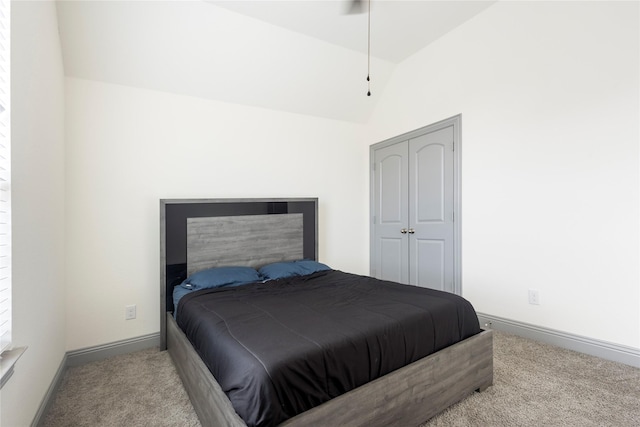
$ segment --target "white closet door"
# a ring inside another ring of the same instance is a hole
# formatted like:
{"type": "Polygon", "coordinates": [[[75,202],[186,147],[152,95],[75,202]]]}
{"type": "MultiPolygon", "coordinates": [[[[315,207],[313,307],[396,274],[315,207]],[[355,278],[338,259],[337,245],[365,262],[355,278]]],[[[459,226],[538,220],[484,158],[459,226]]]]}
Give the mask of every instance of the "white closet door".
{"type": "Polygon", "coordinates": [[[403,283],[409,283],[409,251],[407,227],[408,218],[408,146],[407,141],[379,149],[374,152],[373,206],[373,243],[374,247],[373,266],[373,275],[378,278],[403,283]]]}
{"type": "Polygon", "coordinates": [[[446,291],[454,292],[454,179],[454,159],[453,152],[454,130],[452,125],[414,138],[409,140],[409,251],[410,284],[446,291]]]}
{"type": "Polygon", "coordinates": [[[460,115],[407,133],[371,146],[372,173],[371,178],[371,275],[378,278],[461,294],[462,290],[460,278],[461,232],[459,213],[460,205],[460,115]]]}

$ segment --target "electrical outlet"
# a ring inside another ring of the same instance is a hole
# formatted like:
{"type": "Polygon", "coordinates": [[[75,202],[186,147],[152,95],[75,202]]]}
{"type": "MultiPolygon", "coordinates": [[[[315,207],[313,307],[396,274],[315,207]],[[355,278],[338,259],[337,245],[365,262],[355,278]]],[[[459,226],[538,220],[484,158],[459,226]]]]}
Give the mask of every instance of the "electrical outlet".
{"type": "Polygon", "coordinates": [[[529,304],[536,305],[540,305],[539,290],[529,289],[528,292],[528,298],[529,304]]]}
{"type": "Polygon", "coordinates": [[[136,305],[130,305],[125,307],[125,320],[131,320],[136,318],[136,305]]]}

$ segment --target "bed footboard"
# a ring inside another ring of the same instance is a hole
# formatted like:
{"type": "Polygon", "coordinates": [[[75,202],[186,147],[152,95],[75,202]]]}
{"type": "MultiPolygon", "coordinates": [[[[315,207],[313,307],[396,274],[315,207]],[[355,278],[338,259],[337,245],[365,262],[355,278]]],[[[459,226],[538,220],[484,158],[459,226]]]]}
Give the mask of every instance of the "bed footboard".
{"type": "MultiPolygon", "coordinates": [[[[418,425],[477,390],[484,390],[493,384],[493,335],[490,329],[393,372],[290,419],[283,423],[281,427],[323,426],[332,427],[339,425],[370,427],[418,425]]],[[[247,426],[235,412],[229,400],[176,323],[171,314],[167,313],[167,337],[168,349],[196,412],[203,426],[217,426],[242,427],[247,426]]]]}
{"type": "Polygon", "coordinates": [[[484,390],[493,384],[493,332],[488,330],[465,340],[415,362],[288,420],[281,425],[287,427],[348,425],[361,427],[406,426],[416,426],[431,418],[453,404],[463,399],[477,390],[484,390]]]}

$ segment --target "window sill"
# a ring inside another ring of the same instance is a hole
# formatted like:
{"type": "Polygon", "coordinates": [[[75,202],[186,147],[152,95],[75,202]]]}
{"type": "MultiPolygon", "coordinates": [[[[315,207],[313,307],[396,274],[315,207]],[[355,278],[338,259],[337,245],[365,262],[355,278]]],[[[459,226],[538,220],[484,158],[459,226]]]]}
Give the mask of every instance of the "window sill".
{"type": "Polygon", "coordinates": [[[17,361],[28,347],[17,347],[10,350],[4,351],[0,356],[0,368],[1,372],[0,381],[0,390],[2,388],[13,374],[14,370],[14,366],[17,361]]]}

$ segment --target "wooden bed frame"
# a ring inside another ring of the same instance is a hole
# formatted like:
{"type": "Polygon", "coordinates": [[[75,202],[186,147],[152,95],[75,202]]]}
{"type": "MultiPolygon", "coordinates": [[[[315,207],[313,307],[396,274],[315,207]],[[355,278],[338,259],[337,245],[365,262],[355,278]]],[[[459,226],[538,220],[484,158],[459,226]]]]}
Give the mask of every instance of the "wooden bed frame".
{"type": "MultiPolygon", "coordinates": [[[[290,419],[280,425],[285,427],[319,426],[416,426],[476,391],[482,391],[493,384],[493,331],[487,330],[393,372],[290,419]]],[[[189,271],[216,266],[233,265],[246,265],[256,267],[272,262],[302,258],[304,250],[301,240],[305,238],[307,249],[311,238],[317,255],[317,221],[314,226],[316,233],[304,232],[300,213],[282,214],[276,215],[232,215],[188,220],[187,233],[187,248],[189,263],[198,267],[189,266],[189,271]]],[[[195,200],[161,200],[161,350],[167,347],[198,416],[203,426],[247,427],[235,412],[228,398],[175,321],[167,306],[166,296],[171,295],[166,276],[166,206],[173,204],[203,204],[230,203],[230,199],[201,199],[195,200]]],[[[317,199],[233,199],[233,203],[311,203],[315,210],[313,221],[317,220],[317,199]]]]}

